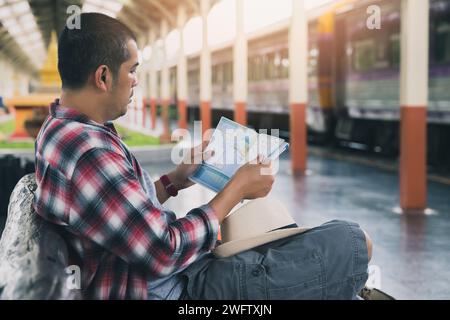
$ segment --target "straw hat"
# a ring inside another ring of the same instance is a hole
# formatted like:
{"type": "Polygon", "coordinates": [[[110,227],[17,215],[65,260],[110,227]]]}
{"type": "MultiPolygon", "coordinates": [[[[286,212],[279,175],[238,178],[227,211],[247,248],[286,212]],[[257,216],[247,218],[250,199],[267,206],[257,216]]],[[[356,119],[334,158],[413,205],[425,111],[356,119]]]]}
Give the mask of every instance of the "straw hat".
{"type": "Polygon", "coordinates": [[[299,228],[291,216],[288,211],[280,201],[270,198],[252,200],[226,217],[221,226],[222,244],[216,247],[213,252],[215,256],[223,258],[231,256],[267,243],[304,232],[311,228],[299,228]]]}

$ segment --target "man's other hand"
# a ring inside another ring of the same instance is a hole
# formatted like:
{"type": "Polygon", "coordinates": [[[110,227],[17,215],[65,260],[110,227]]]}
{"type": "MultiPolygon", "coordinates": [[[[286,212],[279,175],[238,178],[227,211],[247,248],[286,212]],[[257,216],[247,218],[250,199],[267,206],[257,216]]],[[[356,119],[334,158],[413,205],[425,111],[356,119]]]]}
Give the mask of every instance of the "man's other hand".
{"type": "Polygon", "coordinates": [[[243,199],[253,199],[265,197],[271,191],[275,178],[272,171],[272,162],[264,162],[261,157],[258,157],[256,161],[252,161],[241,167],[234,176],[231,183],[236,186],[236,191],[240,191],[243,199]]]}
{"type": "Polygon", "coordinates": [[[172,182],[177,188],[179,190],[185,189],[193,185],[195,183],[188,179],[197,169],[202,162],[210,158],[214,155],[214,151],[212,150],[205,152],[204,151],[209,143],[209,141],[204,141],[203,143],[191,149],[190,150],[183,159],[182,163],[177,166],[175,170],[168,174],[169,178],[172,182]]]}

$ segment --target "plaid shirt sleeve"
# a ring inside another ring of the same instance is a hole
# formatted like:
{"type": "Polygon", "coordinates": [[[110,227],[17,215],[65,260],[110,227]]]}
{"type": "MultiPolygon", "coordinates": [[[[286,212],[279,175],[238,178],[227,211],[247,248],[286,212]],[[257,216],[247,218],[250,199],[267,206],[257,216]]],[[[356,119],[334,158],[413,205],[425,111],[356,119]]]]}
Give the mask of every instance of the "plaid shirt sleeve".
{"type": "Polygon", "coordinates": [[[109,150],[100,148],[94,148],[84,154],[78,161],[71,179],[72,201],[69,223],[74,232],[93,241],[119,257],[128,263],[144,267],[149,274],[160,276],[169,275],[178,269],[189,265],[202,253],[210,250],[214,247],[218,232],[219,222],[214,212],[208,205],[191,210],[184,218],[177,219],[172,215],[156,208],[151,203],[136,176],[131,165],[124,156],[109,150]]]}

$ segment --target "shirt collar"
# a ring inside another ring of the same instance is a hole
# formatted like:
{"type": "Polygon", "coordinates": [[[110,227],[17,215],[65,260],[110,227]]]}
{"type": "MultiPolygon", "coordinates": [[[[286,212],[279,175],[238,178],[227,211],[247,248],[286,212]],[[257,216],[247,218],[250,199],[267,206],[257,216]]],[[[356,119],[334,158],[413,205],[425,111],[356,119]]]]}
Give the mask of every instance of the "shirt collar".
{"type": "Polygon", "coordinates": [[[110,120],[102,125],[92,120],[84,114],[74,109],[68,108],[69,107],[64,107],[60,105],[60,99],[56,99],[50,106],[50,114],[53,118],[62,119],[66,119],[75,121],[91,125],[105,129],[110,132],[113,132],[115,135],[119,136],[113,123],[110,120]]]}

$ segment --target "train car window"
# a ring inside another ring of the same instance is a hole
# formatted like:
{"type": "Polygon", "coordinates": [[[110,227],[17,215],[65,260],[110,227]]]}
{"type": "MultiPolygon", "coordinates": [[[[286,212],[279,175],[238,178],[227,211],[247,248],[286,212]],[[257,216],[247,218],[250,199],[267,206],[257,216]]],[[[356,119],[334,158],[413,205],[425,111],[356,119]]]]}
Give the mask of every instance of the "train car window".
{"type": "Polygon", "coordinates": [[[274,69],[273,67],[274,72],[273,73],[274,79],[276,79],[280,78],[281,60],[281,56],[279,52],[276,52],[274,56],[274,69]]]}
{"type": "Polygon", "coordinates": [[[222,78],[223,84],[227,84],[229,81],[229,76],[227,68],[226,63],[225,63],[222,68],[222,78]]]}
{"type": "Polygon", "coordinates": [[[170,84],[169,88],[170,92],[170,96],[175,99],[176,99],[177,89],[176,91],[177,85],[177,73],[176,68],[171,68],[170,71],[170,84]]]}
{"type": "Polygon", "coordinates": [[[263,55],[261,58],[261,66],[262,70],[264,70],[261,74],[261,81],[264,80],[270,79],[269,76],[269,59],[267,55],[263,55]]]}
{"type": "Polygon", "coordinates": [[[400,41],[400,36],[399,34],[395,34],[390,37],[390,65],[393,67],[398,67],[400,64],[400,52],[401,48],[400,41]]]}
{"type": "Polygon", "coordinates": [[[377,55],[375,63],[375,68],[378,69],[388,68],[389,66],[389,58],[387,55],[387,45],[386,40],[382,39],[381,39],[377,41],[377,55]]]}
{"type": "Polygon", "coordinates": [[[376,56],[375,55],[375,41],[372,39],[365,39],[354,42],[354,50],[353,55],[354,53],[353,67],[355,71],[363,72],[370,70],[374,68],[376,56]]]}
{"type": "Polygon", "coordinates": [[[249,68],[248,73],[249,81],[253,81],[252,82],[256,81],[256,73],[255,66],[256,60],[255,62],[255,57],[250,57],[249,60],[249,68]]]}
{"type": "Polygon", "coordinates": [[[228,64],[229,68],[228,66],[230,74],[230,80],[229,82],[230,84],[233,83],[234,76],[233,73],[233,64],[234,63],[230,62],[228,64]]]}
{"type": "Polygon", "coordinates": [[[217,66],[212,66],[212,71],[211,80],[213,85],[217,83],[217,66]]]}
{"type": "Polygon", "coordinates": [[[234,79],[233,68],[233,63],[231,62],[229,62],[230,73],[231,75],[230,79],[230,83],[233,83],[234,79]]]}
{"type": "Polygon", "coordinates": [[[435,39],[436,37],[435,46],[436,46],[435,51],[435,55],[437,63],[445,63],[450,62],[450,23],[446,21],[440,21],[436,28],[435,39]]]}
{"type": "Polygon", "coordinates": [[[389,39],[384,37],[376,37],[367,39],[357,40],[353,42],[353,50],[348,51],[353,58],[352,64],[354,71],[361,72],[380,69],[385,69],[398,63],[400,58],[399,55],[400,51],[399,40],[394,38],[389,39]]]}
{"type": "Polygon", "coordinates": [[[249,72],[248,77],[249,75],[250,80],[254,82],[257,81],[257,57],[251,57],[250,60],[249,68],[249,72]]]}
{"type": "Polygon", "coordinates": [[[233,82],[233,66],[232,62],[228,62],[222,65],[223,72],[222,70],[223,77],[222,85],[227,85],[233,82]]]}
{"type": "Polygon", "coordinates": [[[226,65],[222,64],[217,66],[217,80],[219,84],[225,84],[224,73],[224,66],[226,65]]]}
{"type": "Polygon", "coordinates": [[[268,70],[268,74],[267,79],[277,79],[280,77],[281,59],[280,55],[277,51],[276,53],[271,53],[267,55],[268,61],[268,67],[267,65],[268,70]]]}
{"type": "Polygon", "coordinates": [[[289,78],[289,56],[288,49],[283,49],[281,52],[281,75],[280,75],[282,79],[286,79],[289,78]]]}
{"type": "Polygon", "coordinates": [[[215,85],[220,85],[222,82],[222,65],[219,64],[212,67],[212,83],[215,85]]]}
{"type": "Polygon", "coordinates": [[[218,66],[218,79],[219,83],[224,84],[225,84],[224,77],[224,64],[222,64],[218,66]]]}
{"type": "Polygon", "coordinates": [[[255,71],[256,81],[260,81],[264,79],[265,66],[264,65],[264,58],[260,56],[257,56],[255,59],[255,71]]]}
{"type": "Polygon", "coordinates": [[[222,82],[223,84],[227,84],[229,80],[229,75],[227,69],[226,62],[222,67],[222,82]]]}
{"type": "Polygon", "coordinates": [[[248,60],[248,78],[249,82],[254,82],[259,81],[257,71],[258,73],[258,57],[250,57],[248,60]]]}
{"type": "Polygon", "coordinates": [[[273,74],[274,79],[278,79],[280,78],[281,64],[281,58],[279,53],[277,51],[274,56],[273,74]]]}
{"type": "Polygon", "coordinates": [[[261,57],[261,67],[263,70],[263,72],[261,74],[261,81],[268,79],[269,75],[268,66],[269,60],[266,54],[263,54],[261,57]]]}
{"type": "Polygon", "coordinates": [[[311,78],[312,77],[317,75],[318,60],[319,56],[319,51],[317,46],[310,43],[310,47],[308,61],[308,74],[311,78]]]}
{"type": "Polygon", "coordinates": [[[265,56],[266,58],[266,70],[265,79],[268,80],[273,79],[274,70],[273,72],[274,66],[274,54],[270,53],[265,56]]]}
{"type": "Polygon", "coordinates": [[[198,70],[193,70],[188,72],[188,80],[190,85],[194,85],[198,86],[199,84],[199,70],[197,69],[198,70]]]}
{"type": "Polygon", "coordinates": [[[346,27],[347,27],[350,45],[347,50],[348,62],[352,72],[368,72],[378,70],[398,67],[400,60],[400,44],[399,33],[400,25],[399,2],[392,2],[384,1],[382,4],[382,19],[383,31],[369,30],[366,26],[366,14],[365,10],[361,10],[350,13],[345,20],[346,27]]]}
{"type": "Polygon", "coordinates": [[[249,68],[249,72],[250,80],[253,82],[257,81],[257,72],[256,57],[252,57],[251,59],[250,57],[251,64],[250,62],[249,68]]]}

